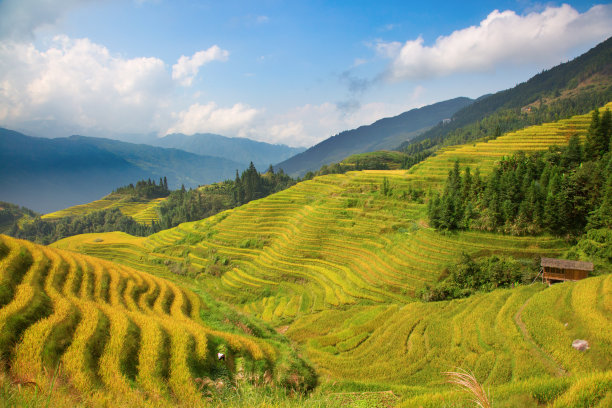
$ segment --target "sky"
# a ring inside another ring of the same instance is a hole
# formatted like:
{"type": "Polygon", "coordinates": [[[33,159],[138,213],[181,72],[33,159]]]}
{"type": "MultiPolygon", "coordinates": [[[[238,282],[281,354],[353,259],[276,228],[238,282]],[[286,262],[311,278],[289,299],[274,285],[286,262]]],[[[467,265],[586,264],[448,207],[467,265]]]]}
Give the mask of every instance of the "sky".
{"type": "Polygon", "coordinates": [[[538,73],[580,55],[612,35],[612,4],[586,1],[553,2],[511,1],[317,1],[246,0],[242,1],[150,0],[0,0],[0,126],[35,136],[58,137],[74,134],[116,138],[126,134],[213,133],[307,148],[337,133],[415,108],[461,96],[474,98],[515,86],[538,73]]]}

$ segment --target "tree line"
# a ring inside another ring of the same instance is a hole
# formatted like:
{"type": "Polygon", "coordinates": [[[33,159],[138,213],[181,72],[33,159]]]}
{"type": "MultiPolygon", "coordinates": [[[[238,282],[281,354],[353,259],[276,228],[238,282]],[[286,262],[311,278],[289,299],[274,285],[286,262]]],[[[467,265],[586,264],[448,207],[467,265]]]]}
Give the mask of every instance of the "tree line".
{"type": "Polygon", "coordinates": [[[209,217],[222,211],[236,207],[285,189],[295,184],[297,181],[289,176],[281,169],[275,171],[271,165],[265,174],[259,173],[251,161],[248,168],[239,174],[237,170],[235,180],[227,180],[223,182],[188,190],[184,186],[178,190],[171,192],[167,199],[162,202],[158,208],[159,223],[160,229],[167,229],[178,225],[183,222],[194,221],[209,217]]]}
{"type": "Polygon", "coordinates": [[[572,136],[567,147],[552,147],[547,151],[528,155],[521,152],[502,160],[494,169],[488,180],[482,180],[477,168],[473,174],[468,166],[461,173],[458,161],[449,174],[442,194],[432,194],[428,204],[429,223],[436,228],[449,230],[470,228],[489,231],[498,231],[516,235],[535,234],[546,232],[557,235],[580,235],[588,228],[612,227],[612,158],[610,143],[612,128],[612,115],[608,109],[601,116],[599,110],[594,110],[584,146],[577,135],[572,136]]]}
{"type": "Polygon", "coordinates": [[[156,184],[155,180],[152,181],[151,179],[138,181],[135,185],[133,184],[117,188],[114,192],[121,194],[127,194],[135,198],[146,199],[152,199],[166,197],[170,194],[167,179],[165,176],[159,179],[159,184],[156,184]]]}
{"type": "Polygon", "coordinates": [[[169,191],[166,177],[160,178],[159,184],[151,180],[141,180],[136,183],[117,188],[113,193],[125,195],[127,199],[139,200],[167,197],[158,207],[158,222],[153,222],[149,225],[140,224],[132,218],[121,213],[119,208],[101,210],[78,216],[69,216],[54,220],[43,220],[40,215],[26,209],[20,212],[26,211],[32,219],[25,222],[18,222],[22,215],[14,216],[16,206],[7,204],[0,209],[0,217],[8,223],[6,230],[7,234],[17,238],[25,239],[42,244],[49,244],[63,238],[85,233],[119,231],[138,236],[147,236],[165,229],[174,227],[183,222],[196,221],[285,189],[298,182],[280,170],[275,172],[271,165],[266,173],[260,174],[252,163],[240,176],[237,170],[235,179],[187,190],[184,185],[179,190],[169,191]]]}

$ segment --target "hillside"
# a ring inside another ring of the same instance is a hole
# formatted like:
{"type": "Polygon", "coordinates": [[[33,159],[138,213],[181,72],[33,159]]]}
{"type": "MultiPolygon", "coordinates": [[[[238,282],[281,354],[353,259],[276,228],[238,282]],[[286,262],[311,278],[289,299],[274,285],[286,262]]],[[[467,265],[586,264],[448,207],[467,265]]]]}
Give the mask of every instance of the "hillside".
{"type": "Polygon", "coordinates": [[[53,220],[66,217],[88,214],[94,211],[117,208],[125,215],[131,217],[138,222],[143,224],[150,225],[152,221],[158,222],[158,217],[156,209],[165,198],[157,198],[148,200],[144,199],[138,200],[124,194],[112,193],[101,199],[85,204],[74,206],[43,215],[41,218],[47,220],[53,220]]]}
{"type": "Polygon", "coordinates": [[[458,261],[463,251],[479,258],[490,254],[514,256],[529,268],[539,256],[561,256],[570,246],[563,240],[549,236],[519,237],[473,231],[440,233],[426,226],[424,196],[429,189],[440,189],[456,159],[488,174],[498,158],[523,150],[543,150],[554,144],[565,144],[572,134],[585,135],[590,118],[587,114],[562,121],[529,128],[496,139],[448,149],[409,170],[365,171],[317,177],[268,197],[201,221],[184,224],[143,239],[123,234],[91,234],[60,240],[53,246],[75,250],[143,270],[164,271],[195,278],[199,288],[253,316],[267,320],[299,345],[320,376],[322,392],[391,390],[402,398],[400,406],[439,406],[462,396],[446,384],[442,372],[461,367],[473,371],[503,406],[606,406],[612,396],[610,313],[612,279],[608,275],[546,289],[540,285],[498,290],[461,300],[430,303],[414,301],[417,290],[438,280],[445,267],[458,261]],[[587,338],[592,348],[584,355],[569,347],[575,338],[587,338]]]}
{"type": "Polygon", "coordinates": [[[394,117],[381,119],[368,126],[362,126],[356,129],[345,131],[329,138],[301,153],[289,159],[279,163],[276,167],[281,168],[290,175],[301,176],[308,171],[317,171],[322,165],[338,162],[353,154],[362,153],[395,148],[403,142],[413,138],[427,129],[452,116],[457,111],[473,102],[470,98],[457,98],[406,112],[394,117]]]}
{"type": "Polygon", "coordinates": [[[146,139],[146,143],[155,146],[170,148],[175,148],[200,155],[219,157],[234,161],[243,164],[242,168],[246,168],[252,161],[256,167],[262,169],[267,169],[269,165],[278,163],[304,151],[306,148],[295,148],[284,145],[266,143],[244,138],[232,137],[232,138],[214,134],[205,133],[192,135],[178,134],[170,134],[160,138],[155,137],[146,139]]]}
{"type": "Polygon", "coordinates": [[[118,186],[129,184],[141,179],[167,177],[171,186],[177,188],[184,184],[191,187],[233,177],[235,170],[242,168],[241,164],[224,159],[200,156],[175,149],[168,149],[95,138],[76,136],[68,138],[51,139],[30,137],[7,129],[0,129],[0,173],[4,174],[0,181],[0,200],[16,203],[43,213],[59,210],[76,204],[90,202],[109,193],[118,186]]]}
{"type": "MultiPolygon", "coordinates": [[[[263,380],[293,388],[304,388],[313,384],[308,370],[291,348],[274,332],[210,303],[205,303],[191,290],[154,275],[86,256],[41,246],[0,235],[0,263],[3,273],[0,279],[0,356],[8,363],[14,383],[34,383],[40,389],[48,389],[54,379],[49,376],[61,363],[60,375],[65,388],[78,392],[80,401],[91,406],[107,405],[156,406],[167,405],[200,406],[204,404],[203,391],[218,393],[230,377],[238,377],[245,383],[263,380]],[[226,360],[219,361],[216,353],[224,353],[226,360]]],[[[52,397],[61,398],[70,393],[60,390],[52,397]]],[[[54,401],[53,406],[67,406],[67,401],[54,401]]]]}
{"type": "Polygon", "coordinates": [[[470,231],[443,235],[426,226],[424,197],[428,190],[441,188],[455,161],[477,168],[486,176],[497,159],[521,150],[546,149],[553,144],[565,144],[572,133],[586,134],[590,115],[582,115],[564,121],[525,129],[493,140],[445,150],[409,170],[367,171],[317,177],[276,194],[204,220],[190,223],[152,235],[124,253],[126,247],[94,242],[95,236],[74,237],[57,243],[105,258],[123,260],[134,266],[147,259],[152,263],[161,253],[176,257],[176,262],[183,265],[184,273],[191,274],[205,282],[209,292],[225,300],[242,304],[244,310],[261,318],[279,323],[332,306],[357,304],[363,301],[383,303],[410,300],[425,283],[435,281],[445,266],[457,260],[463,252],[479,255],[504,253],[527,259],[545,255],[558,256],[569,247],[560,239],[545,236],[517,237],[470,231]]]}
{"type": "Polygon", "coordinates": [[[533,407],[546,405],[604,407],[612,400],[612,340],[609,329],[611,324],[612,276],[608,275],[572,283],[560,284],[548,289],[540,284],[476,295],[464,300],[429,303],[414,302],[404,305],[364,306],[343,310],[327,310],[300,320],[290,327],[286,336],[305,346],[308,357],[315,365],[319,374],[329,381],[358,382],[376,389],[390,389],[407,396],[399,407],[436,407],[468,397],[448,387],[443,373],[461,367],[474,373],[493,396],[494,406],[533,407]],[[586,353],[571,349],[571,343],[575,338],[588,339],[591,349],[586,353]]]}

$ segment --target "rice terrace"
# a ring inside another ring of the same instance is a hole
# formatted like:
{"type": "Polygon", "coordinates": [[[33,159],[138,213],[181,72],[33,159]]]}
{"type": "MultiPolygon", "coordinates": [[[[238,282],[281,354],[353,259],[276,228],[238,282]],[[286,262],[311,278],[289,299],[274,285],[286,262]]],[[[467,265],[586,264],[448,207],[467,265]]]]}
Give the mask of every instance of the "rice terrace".
{"type": "Polygon", "coordinates": [[[240,1],[227,5],[135,1],[79,5],[0,1],[0,62],[0,222],[0,407],[597,407],[612,407],[612,33],[612,5],[500,3],[499,10],[468,2],[459,10],[449,2],[434,12],[429,5],[354,3],[294,4],[240,1]],[[138,28],[160,47],[154,51],[136,35],[138,28]],[[347,101],[315,103],[314,93],[347,101]],[[293,52],[297,49],[326,67],[324,71],[293,52]],[[196,179],[204,163],[215,163],[203,179],[196,179]],[[111,16],[117,19],[117,36],[108,32],[111,16]],[[142,22],[159,24],[159,35],[145,28],[142,22]],[[113,52],[92,40],[112,43],[113,52]],[[246,145],[252,158],[243,162],[246,145]],[[269,166],[254,165],[271,157],[269,166]]]}

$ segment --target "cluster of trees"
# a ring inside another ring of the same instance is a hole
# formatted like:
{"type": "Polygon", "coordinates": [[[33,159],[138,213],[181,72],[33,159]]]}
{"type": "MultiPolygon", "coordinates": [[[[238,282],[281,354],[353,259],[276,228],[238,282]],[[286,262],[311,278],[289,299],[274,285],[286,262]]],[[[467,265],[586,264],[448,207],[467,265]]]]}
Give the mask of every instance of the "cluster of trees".
{"type": "Polygon", "coordinates": [[[172,228],[183,222],[199,220],[282,190],[297,182],[281,170],[275,172],[271,165],[266,173],[260,174],[252,163],[240,176],[236,173],[236,179],[188,190],[183,186],[178,190],[170,192],[165,176],[158,184],[154,181],[145,180],[116,189],[114,193],[121,193],[135,199],[149,199],[168,196],[158,207],[159,222],[148,225],[140,224],[130,217],[123,215],[118,208],[97,211],[81,216],[64,217],[58,220],[42,220],[38,214],[26,209],[33,220],[21,223],[17,222],[22,216],[23,211],[14,216],[16,206],[11,204],[0,205],[0,220],[7,219],[6,233],[14,237],[44,244],[48,244],[70,236],[86,233],[119,231],[138,236],[146,236],[164,229],[172,228]]]}
{"type": "Polygon", "coordinates": [[[423,159],[423,158],[413,163],[412,158],[402,153],[394,152],[379,151],[379,152],[364,153],[351,156],[340,163],[335,163],[327,165],[323,165],[317,172],[310,171],[305,174],[304,179],[309,180],[317,176],[332,174],[343,174],[349,171],[374,170],[386,170],[399,167],[405,170],[423,159]]]}
{"type": "Polygon", "coordinates": [[[61,239],[79,234],[118,231],[126,232],[132,235],[141,236],[146,236],[151,234],[160,230],[159,226],[154,223],[150,226],[146,226],[138,223],[132,218],[121,213],[121,211],[117,208],[96,211],[85,215],[70,217],[65,217],[58,220],[44,220],[39,217],[34,218],[32,222],[25,222],[20,225],[14,223],[8,233],[8,235],[46,245],[61,239]]]}
{"type": "Polygon", "coordinates": [[[0,233],[4,233],[8,232],[11,228],[13,224],[23,217],[26,216],[33,218],[39,215],[35,212],[25,207],[21,207],[17,205],[11,203],[5,202],[0,201],[0,233]]]}
{"type": "Polygon", "coordinates": [[[159,179],[159,184],[156,184],[155,180],[150,179],[137,181],[136,185],[132,184],[118,188],[114,191],[115,193],[126,194],[138,199],[152,199],[156,198],[167,197],[170,193],[168,186],[167,178],[165,177],[159,179]]]}
{"type": "Polygon", "coordinates": [[[566,148],[552,147],[547,152],[528,155],[520,153],[503,160],[495,168],[486,182],[482,180],[477,170],[472,174],[468,166],[461,175],[458,162],[450,172],[442,195],[434,195],[429,199],[428,214],[431,225],[437,228],[450,230],[472,228],[493,231],[501,231],[517,235],[536,234],[545,231],[559,235],[568,234],[579,235],[587,228],[612,227],[612,157],[611,150],[612,115],[607,109],[601,117],[598,111],[594,111],[584,147],[576,135],[570,138],[569,144],[566,148]]]}
{"type": "Polygon", "coordinates": [[[261,198],[292,186],[297,182],[281,170],[275,172],[271,165],[266,173],[260,174],[252,163],[240,176],[237,170],[235,180],[229,180],[200,188],[187,190],[184,187],[171,193],[168,198],[161,203],[158,210],[160,226],[164,229],[171,228],[183,222],[193,221],[205,218],[231,208],[245,204],[252,200],[261,198]]]}
{"type": "Polygon", "coordinates": [[[469,255],[464,253],[459,263],[450,266],[445,269],[435,285],[427,285],[420,291],[419,295],[423,301],[439,301],[467,297],[479,291],[491,291],[497,288],[510,287],[523,283],[527,283],[537,274],[537,263],[533,262],[522,263],[510,257],[502,257],[495,255],[475,260],[469,255]]]}

